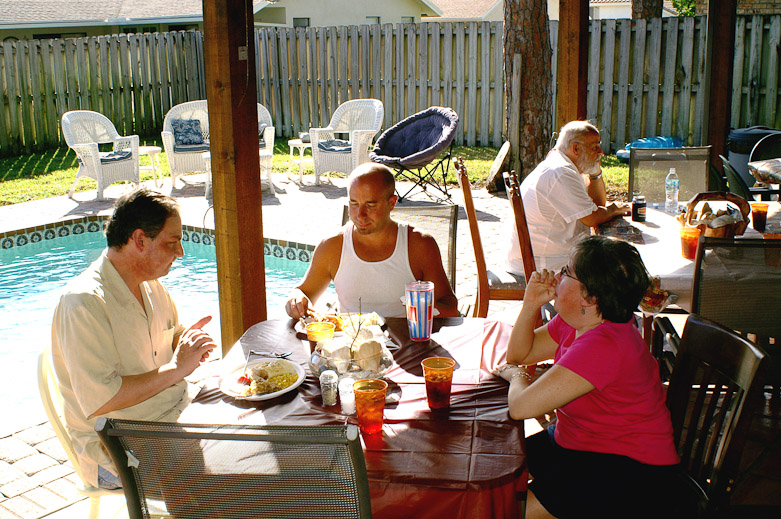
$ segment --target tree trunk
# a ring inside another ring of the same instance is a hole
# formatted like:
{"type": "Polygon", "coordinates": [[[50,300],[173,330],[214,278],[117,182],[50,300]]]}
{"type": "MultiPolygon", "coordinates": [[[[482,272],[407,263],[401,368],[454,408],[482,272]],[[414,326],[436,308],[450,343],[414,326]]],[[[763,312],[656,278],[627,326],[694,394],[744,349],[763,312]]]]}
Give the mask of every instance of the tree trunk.
{"type": "Polygon", "coordinates": [[[631,0],[632,19],[637,19],[660,18],[662,15],[663,0],[631,0]]]}
{"type": "Polygon", "coordinates": [[[551,57],[552,53],[549,34],[549,24],[546,0],[504,0],[504,65],[506,116],[506,133],[512,149],[510,164],[520,178],[524,178],[543,160],[548,151],[551,127],[552,89],[551,57]]]}

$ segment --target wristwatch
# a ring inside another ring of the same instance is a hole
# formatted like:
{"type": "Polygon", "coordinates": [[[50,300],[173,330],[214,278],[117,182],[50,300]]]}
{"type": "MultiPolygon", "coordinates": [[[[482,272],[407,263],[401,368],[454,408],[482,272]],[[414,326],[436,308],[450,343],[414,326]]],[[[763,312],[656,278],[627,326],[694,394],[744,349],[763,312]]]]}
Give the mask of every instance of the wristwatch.
{"type": "Polygon", "coordinates": [[[601,172],[598,174],[593,176],[589,175],[589,179],[592,181],[597,180],[601,178],[602,178],[602,172],[601,172]]]}

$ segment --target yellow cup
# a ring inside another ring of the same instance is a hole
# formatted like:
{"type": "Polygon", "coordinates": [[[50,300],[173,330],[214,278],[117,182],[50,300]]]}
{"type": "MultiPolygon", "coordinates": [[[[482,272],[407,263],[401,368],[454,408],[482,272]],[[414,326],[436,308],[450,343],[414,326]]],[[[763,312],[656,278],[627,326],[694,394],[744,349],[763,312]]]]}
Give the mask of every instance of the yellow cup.
{"type": "Polygon", "coordinates": [[[335,327],[334,323],[326,322],[314,322],[306,325],[306,332],[308,340],[314,342],[318,342],[325,339],[333,338],[335,327]]]}
{"type": "Polygon", "coordinates": [[[694,260],[696,256],[697,248],[700,232],[698,228],[685,227],[680,229],[681,247],[683,258],[694,260]]]}

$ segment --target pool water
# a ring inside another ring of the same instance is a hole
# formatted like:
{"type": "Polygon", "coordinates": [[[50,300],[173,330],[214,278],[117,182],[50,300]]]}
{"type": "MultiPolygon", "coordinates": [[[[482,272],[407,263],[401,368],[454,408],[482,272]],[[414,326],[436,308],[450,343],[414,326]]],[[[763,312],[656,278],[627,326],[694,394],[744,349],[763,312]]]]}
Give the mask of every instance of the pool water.
{"type": "MultiPolygon", "coordinates": [[[[51,341],[51,321],[62,290],[68,281],[79,274],[102,253],[106,240],[99,231],[77,235],[72,235],[0,251],[0,398],[4,412],[4,421],[29,415],[31,408],[38,409],[43,417],[37,385],[37,358],[39,353],[51,341]]],[[[186,326],[206,315],[212,315],[212,320],[205,328],[219,345],[220,335],[215,246],[185,242],[185,256],[175,262],[168,275],[160,279],[175,300],[182,324],[186,326]]],[[[265,255],[268,317],[272,318],[285,316],[284,303],[290,292],[298,283],[308,267],[308,263],[265,255]]],[[[29,419],[23,425],[30,425],[29,419]]]]}

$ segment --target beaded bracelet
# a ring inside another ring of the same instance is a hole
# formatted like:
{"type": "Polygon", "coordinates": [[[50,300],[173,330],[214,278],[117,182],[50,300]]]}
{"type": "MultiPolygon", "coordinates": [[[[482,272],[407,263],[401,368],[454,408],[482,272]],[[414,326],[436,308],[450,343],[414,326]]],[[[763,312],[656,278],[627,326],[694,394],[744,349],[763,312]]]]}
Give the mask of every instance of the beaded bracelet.
{"type": "Polygon", "coordinates": [[[511,382],[517,377],[522,377],[526,379],[528,383],[532,383],[532,377],[528,372],[521,370],[519,370],[511,376],[510,381],[511,382]]]}

